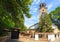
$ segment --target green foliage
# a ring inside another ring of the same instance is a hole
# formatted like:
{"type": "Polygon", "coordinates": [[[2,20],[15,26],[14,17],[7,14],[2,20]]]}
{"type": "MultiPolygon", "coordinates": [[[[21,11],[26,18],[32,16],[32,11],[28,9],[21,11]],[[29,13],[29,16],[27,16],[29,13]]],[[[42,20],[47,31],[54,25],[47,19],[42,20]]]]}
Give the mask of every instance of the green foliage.
{"type": "Polygon", "coordinates": [[[18,28],[20,28],[25,30],[24,27],[25,26],[24,23],[24,15],[29,18],[32,16],[29,14],[30,9],[29,11],[29,6],[31,5],[32,1],[33,0],[0,0],[0,29],[9,28],[15,28],[13,27],[18,28]]]}
{"type": "Polygon", "coordinates": [[[0,36],[5,36],[9,33],[7,31],[0,30],[0,36]]]}
{"type": "Polygon", "coordinates": [[[26,31],[27,29],[27,27],[25,25],[22,29],[21,27],[21,31],[26,31]]]}
{"type": "Polygon", "coordinates": [[[51,19],[53,23],[55,23],[58,27],[59,30],[60,28],[60,7],[57,7],[57,8],[49,13],[51,19]]]}
{"type": "Polygon", "coordinates": [[[42,15],[40,18],[40,21],[38,30],[41,32],[52,32],[52,30],[53,30],[51,26],[52,24],[49,14],[45,14],[43,19],[42,15]]]}

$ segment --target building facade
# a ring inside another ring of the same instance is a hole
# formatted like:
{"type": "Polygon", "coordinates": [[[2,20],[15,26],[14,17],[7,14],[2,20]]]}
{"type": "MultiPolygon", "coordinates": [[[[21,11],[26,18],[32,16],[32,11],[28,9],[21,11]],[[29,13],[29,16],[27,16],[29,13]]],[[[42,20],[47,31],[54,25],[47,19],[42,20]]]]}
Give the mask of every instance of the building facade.
{"type": "MultiPolygon", "coordinates": [[[[54,29],[54,32],[51,33],[37,33],[37,36],[44,35],[47,37],[48,40],[54,41],[55,39],[60,37],[60,34],[57,26],[53,22],[52,27],[54,29]],[[52,39],[53,38],[53,39],[52,39]]],[[[39,17],[41,17],[41,16],[44,17],[45,14],[47,14],[47,7],[46,7],[46,3],[42,3],[40,4],[40,9],[39,12],[41,13],[39,14],[40,16],[39,17]]],[[[32,32],[33,36],[35,35],[36,33],[35,33],[37,28],[38,28],[38,24],[40,24],[41,21],[39,23],[37,23],[29,27],[31,33],[32,32]]],[[[38,37],[34,39],[38,39],[38,37]]],[[[40,19],[41,20],[41,19],[40,19]]]]}

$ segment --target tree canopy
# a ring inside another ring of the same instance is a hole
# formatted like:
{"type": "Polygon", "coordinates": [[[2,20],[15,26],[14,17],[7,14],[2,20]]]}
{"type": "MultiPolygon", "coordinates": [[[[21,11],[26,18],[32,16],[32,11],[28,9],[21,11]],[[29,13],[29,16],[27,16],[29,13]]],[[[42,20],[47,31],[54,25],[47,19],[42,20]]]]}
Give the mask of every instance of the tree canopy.
{"type": "Polygon", "coordinates": [[[17,28],[21,28],[21,30],[24,29],[26,29],[26,26],[24,24],[24,16],[28,17],[29,19],[31,16],[30,12],[29,14],[30,8],[29,10],[30,6],[29,8],[30,4],[31,6],[32,0],[0,0],[0,31],[5,28],[15,28],[13,27],[17,28]]]}
{"type": "Polygon", "coordinates": [[[5,28],[6,27],[21,27],[21,29],[24,25],[24,15],[29,18],[32,16],[29,14],[29,7],[31,4],[32,0],[0,0],[0,24],[1,22],[0,26],[1,28],[1,26],[5,28]]]}
{"type": "Polygon", "coordinates": [[[58,26],[58,29],[60,29],[60,7],[57,7],[57,8],[49,13],[51,19],[53,23],[56,23],[54,24],[58,26]]]}
{"type": "Polygon", "coordinates": [[[52,26],[52,22],[50,18],[49,14],[44,14],[44,16],[41,16],[40,19],[38,30],[41,32],[53,32],[52,26]]]}

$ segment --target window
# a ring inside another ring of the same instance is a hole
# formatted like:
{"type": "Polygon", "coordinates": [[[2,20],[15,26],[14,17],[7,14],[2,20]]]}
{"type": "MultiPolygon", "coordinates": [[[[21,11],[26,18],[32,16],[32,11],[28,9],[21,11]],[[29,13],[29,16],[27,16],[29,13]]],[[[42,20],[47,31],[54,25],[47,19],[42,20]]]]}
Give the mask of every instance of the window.
{"type": "Polygon", "coordinates": [[[43,11],[42,15],[43,19],[45,17],[45,13],[43,11]]]}

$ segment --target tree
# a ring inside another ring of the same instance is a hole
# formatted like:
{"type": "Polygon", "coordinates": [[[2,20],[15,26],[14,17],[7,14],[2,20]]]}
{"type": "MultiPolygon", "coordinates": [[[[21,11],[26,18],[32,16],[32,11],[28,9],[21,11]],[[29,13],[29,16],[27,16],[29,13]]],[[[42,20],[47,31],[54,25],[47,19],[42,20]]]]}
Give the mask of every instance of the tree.
{"type": "Polygon", "coordinates": [[[38,30],[41,32],[53,32],[51,19],[50,18],[49,14],[43,14],[45,15],[40,17],[40,21],[38,30]]]}
{"type": "Polygon", "coordinates": [[[57,7],[57,8],[49,13],[51,19],[53,23],[55,23],[56,26],[57,24],[59,31],[60,29],[60,7],[57,7]]]}
{"type": "Polygon", "coordinates": [[[0,8],[0,36],[7,34],[7,32],[3,31],[5,28],[10,28],[14,26],[14,22],[10,19],[8,13],[1,8],[1,5],[0,8]]]}
{"type": "Polygon", "coordinates": [[[25,24],[24,26],[24,15],[29,18],[32,16],[29,14],[29,7],[31,4],[32,0],[0,0],[0,24],[1,22],[0,26],[1,30],[3,28],[10,28],[14,27],[19,28],[24,28],[25,24]]]}
{"type": "Polygon", "coordinates": [[[31,5],[31,0],[0,0],[0,8],[3,10],[0,12],[3,12],[3,11],[7,13],[8,14],[3,13],[1,13],[1,17],[2,15],[2,14],[4,15],[2,16],[7,15],[7,17],[11,18],[9,19],[11,20],[15,23],[15,27],[23,27],[20,25],[24,25],[24,15],[29,18],[32,16],[29,14],[29,5],[31,5]]]}

